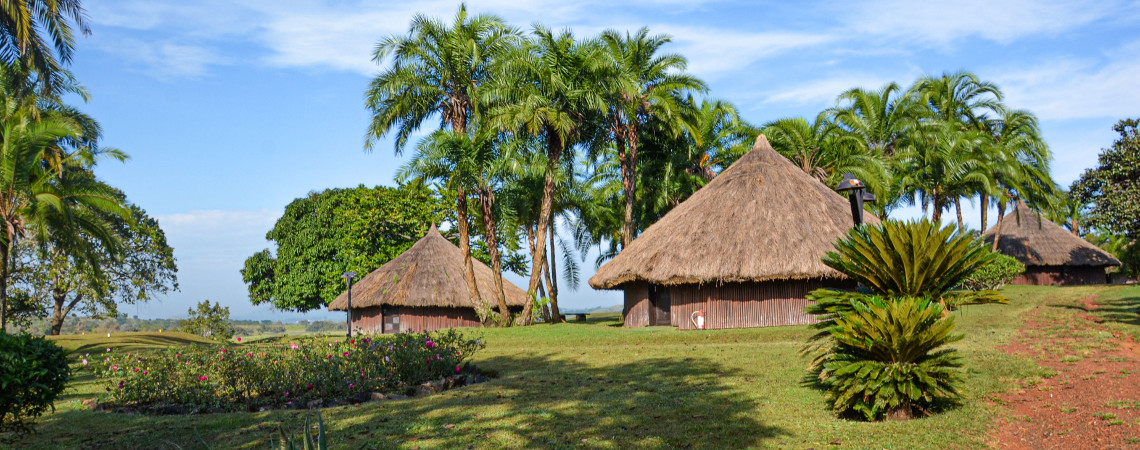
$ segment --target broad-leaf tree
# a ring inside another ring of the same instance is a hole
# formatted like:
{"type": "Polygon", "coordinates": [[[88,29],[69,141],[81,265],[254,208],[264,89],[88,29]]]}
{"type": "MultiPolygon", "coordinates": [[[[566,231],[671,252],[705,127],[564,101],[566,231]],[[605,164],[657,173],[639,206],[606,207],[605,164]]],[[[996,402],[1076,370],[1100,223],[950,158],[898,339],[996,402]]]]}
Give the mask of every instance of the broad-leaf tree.
{"type": "Polygon", "coordinates": [[[1140,239],[1140,135],[1138,131],[1139,119],[1126,119],[1119,122],[1112,128],[1121,135],[1110,147],[1102,150],[1096,166],[1086,170],[1072,186],[1071,191],[1081,203],[1090,205],[1087,216],[1088,223],[1092,226],[1128,238],[1134,242],[1140,239]]]}

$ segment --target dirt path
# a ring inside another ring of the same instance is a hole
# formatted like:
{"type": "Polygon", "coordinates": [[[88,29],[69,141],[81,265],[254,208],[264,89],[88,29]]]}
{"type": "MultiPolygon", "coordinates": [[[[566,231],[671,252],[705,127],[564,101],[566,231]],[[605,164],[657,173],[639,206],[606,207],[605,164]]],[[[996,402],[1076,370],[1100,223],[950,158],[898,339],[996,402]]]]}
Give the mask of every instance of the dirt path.
{"type": "Polygon", "coordinates": [[[1046,377],[1032,377],[1020,383],[1020,388],[999,396],[993,400],[1009,409],[1008,418],[999,421],[992,442],[999,448],[1028,449],[1053,448],[1140,448],[1140,346],[1129,337],[1111,332],[1092,312],[1098,308],[1094,298],[1087,298],[1078,302],[1038,307],[1033,310],[1015,342],[1002,348],[1006,352],[1030,357],[1053,372],[1046,377]]]}

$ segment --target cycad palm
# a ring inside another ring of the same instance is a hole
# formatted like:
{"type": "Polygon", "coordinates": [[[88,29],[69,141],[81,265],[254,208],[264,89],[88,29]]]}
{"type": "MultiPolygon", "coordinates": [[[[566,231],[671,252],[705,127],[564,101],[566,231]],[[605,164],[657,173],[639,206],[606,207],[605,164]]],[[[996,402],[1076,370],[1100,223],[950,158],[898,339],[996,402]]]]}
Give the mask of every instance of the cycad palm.
{"type": "MultiPolygon", "coordinates": [[[[487,82],[494,71],[496,62],[512,45],[516,32],[506,26],[499,17],[488,15],[468,16],[465,5],[461,5],[453,23],[449,25],[423,15],[414,16],[407,35],[393,35],[382,40],[376,48],[373,59],[380,64],[391,56],[391,67],[379,74],[370,84],[366,94],[366,105],[373,115],[368,128],[366,149],[371,149],[375,142],[396,129],[395,151],[398,155],[405,146],[410,135],[432,115],[439,114],[441,130],[449,124],[454,134],[467,135],[468,124],[480,108],[480,87],[487,82]]],[[[469,242],[468,193],[462,183],[456,186],[457,195],[456,206],[460,248],[464,255],[465,276],[472,302],[478,302],[480,298],[475,280],[469,242]]]]}
{"type": "Polygon", "coordinates": [[[628,246],[634,237],[634,225],[633,210],[635,201],[638,153],[641,135],[648,122],[655,119],[659,129],[673,135],[680,135],[684,130],[683,95],[687,92],[704,92],[708,88],[702,81],[683,72],[687,65],[686,59],[678,54],[658,54],[661,47],[672,40],[666,35],[649,36],[649,29],[643,27],[635,34],[622,35],[614,30],[603,31],[601,38],[613,70],[612,75],[605,78],[605,87],[608,106],[607,123],[617,149],[617,157],[620,163],[625,206],[622,236],[622,247],[628,246]]]}

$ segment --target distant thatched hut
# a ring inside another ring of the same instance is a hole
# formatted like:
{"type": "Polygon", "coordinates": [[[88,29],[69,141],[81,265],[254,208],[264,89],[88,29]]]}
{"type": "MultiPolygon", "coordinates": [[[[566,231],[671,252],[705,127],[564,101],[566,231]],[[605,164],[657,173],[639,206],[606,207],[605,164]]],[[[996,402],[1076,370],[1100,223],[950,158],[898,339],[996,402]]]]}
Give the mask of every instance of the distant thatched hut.
{"type": "Polygon", "coordinates": [[[1002,218],[1000,226],[996,225],[985,232],[985,240],[991,244],[997,234],[998,250],[1017,259],[1026,266],[1026,272],[1011,282],[1012,284],[1051,285],[1103,284],[1107,282],[1106,267],[1121,265],[1120,261],[1107,252],[1049,221],[1023,203],[1019,203],[1016,209],[1002,218]]]}
{"type": "MultiPolygon", "coordinates": [[[[806,293],[821,287],[853,287],[851,280],[820,262],[822,257],[833,248],[833,242],[853,226],[849,201],[775,152],[762,134],[751,151],[651,226],[616,257],[601,267],[588,283],[594,288],[625,290],[624,320],[627,327],[666,325],[692,330],[691,315],[698,310],[705,311],[707,328],[732,328],[813,323],[813,317],[804,313],[806,293]]],[[[878,219],[864,212],[864,221],[878,224],[878,219]]]]}
{"type": "MultiPolygon", "coordinates": [[[[454,327],[479,326],[480,322],[470,298],[464,276],[462,251],[444,238],[433,225],[426,235],[405,252],[370,273],[352,286],[352,328],[368,333],[393,333],[407,331],[422,332],[454,327]]],[[[481,296],[489,305],[496,306],[492,269],[476,260],[474,266],[477,284],[481,296]]],[[[504,288],[509,308],[519,309],[529,300],[526,292],[504,279],[504,288]]],[[[330,303],[329,310],[346,310],[347,290],[330,303]]]]}

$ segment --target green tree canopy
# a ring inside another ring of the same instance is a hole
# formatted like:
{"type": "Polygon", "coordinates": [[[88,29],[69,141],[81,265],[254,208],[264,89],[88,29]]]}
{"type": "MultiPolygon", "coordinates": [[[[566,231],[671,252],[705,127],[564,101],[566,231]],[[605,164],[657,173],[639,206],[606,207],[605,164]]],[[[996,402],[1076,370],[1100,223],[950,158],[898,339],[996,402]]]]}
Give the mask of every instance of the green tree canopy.
{"type": "Polygon", "coordinates": [[[1137,128],[1140,123],[1139,119],[1126,119],[1119,122],[1112,128],[1121,135],[1110,148],[1104,149],[1099,156],[1097,166],[1086,170],[1072,186],[1071,191],[1081,203],[1091,205],[1087,218],[1089,225],[1135,240],[1140,238],[1140,135],[1137,128]]]}
{"type": "Polygon", "coordinates": [[[346,288],[340,274],[351,270],[363,276],[406,250],[426,233],[431,224],[440,223],[449,207],[422,185],[409,184],[394,188],[380,186],[369,188],[362,185],[355,188],[333,189],[311,193],[290,203],[266,237],[275,244],[276,250],[265,249],[248,258],[242,271],[253,304],[269,303],[281,310],[306,311],[316,309],[330,302],[346,288]]]}

